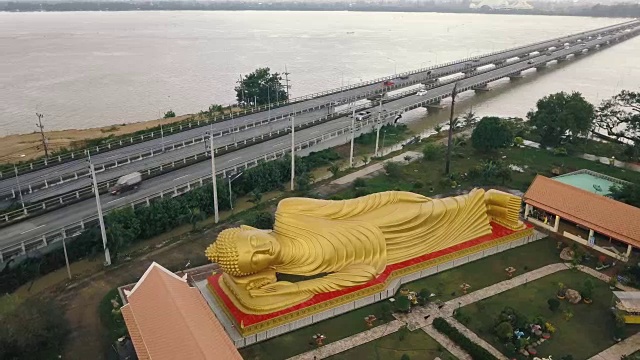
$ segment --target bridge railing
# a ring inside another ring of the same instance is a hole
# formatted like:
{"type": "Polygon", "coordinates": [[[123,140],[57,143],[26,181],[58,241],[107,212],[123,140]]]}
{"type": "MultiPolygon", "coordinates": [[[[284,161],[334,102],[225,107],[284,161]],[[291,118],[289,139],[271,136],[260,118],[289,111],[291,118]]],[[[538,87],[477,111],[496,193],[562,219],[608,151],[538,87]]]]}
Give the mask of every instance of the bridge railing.
{"type": "MultiPolygon", "coordinates": [[[[6,246],[0,249],[0,262],[15,256],[77,236],[88,226],[97,223],[95,214],[80,221],[33,238],[6,246]]],[[[155,199],[167,196],[175,197],[203,185],[206,182],[210,182],[211,176],[209,175],[177,185],[170,189],[166,189],[133,202],[116,207],[121,208],[130,206],[134,209],[138,206],[147,206],[155,199]]],[[[281,157],[290,151],[287,147],[260,156],[244,162],[218,171],[217,175],[224,177],[255,166],[262,162],[270,161],[281,157]]],[[[425,99],[394,111],[384,113],[384,122],[389,122],[405,112],[420,107],[438,102],[442,99],[451,96],[451,92],[447,92],[436,97],[425,99]]],[[[350,133],[352,125],[350,125],[319,136],[299,142],[295,145],[296,151],[306,148],[341,135],[350,133]]],[[[540,64],[526,64],[510,73],[497,75],[485,80],[461,86],[457,92],[461,92],[472,89],[478,86],[522,71],[540,64]]],[[[377,119],[371,118],[356,123],[355,132],[364,130],[368,125],[375,124],[377,119]]],[[[571,51],[560,51],[560,54],[550,59],[546,56],[544,63],[575,52],[571,51]]],[[[614,40],[625,38],[629,35],[637,35],[640,29],[636,29],[633,33],[618,35],[614,40]]],[[[610,40],[603,40],[602,43],[608,42],[610,40]]]]}
{"type": "MultiPolygon", "coordinates": [[[[42,213],[48,209],[60,207],[80,200],[91,194],[91,185],[83,188],[29,205],[24,208],[5,213],[0,215],[0,224],[10,222],[27,217],[31,214],[42,213]]],[[[189,154],[183,158],[171,160],[161,165],[139,170],[145,177],[151,177],[173,169],[191,164],[206,157],[205,151],[193,154],[189,154]]],[[[217,154],[224,153],[273,138],[274,134],[289,133],[286,129],[240,140],[236,142],[216,149],[217,154]]],[[[297,128],[301,129],[339,117],[352,111],[352,109],[344,109],[344,110],[299,124],[297,128]]],[[[417,88],[387,96],[383,101],[388,102],[417,93],[417,88]]],[[[97,184],[100,190],[105,191],[116,182],[117,177],[97,184]]],[[[502,74],[484,81],[473,83],[470,87],[476,87],[506,76],[502,74]]],[[[184,146],[203,142],[205,137],[201,136],[180,144],[184,146]]],[[[464,79],[454,79],[447,82],[442,82],[438,84],[432,84],[426,87],[432,88],[446,85],[450,83],[462,81],[464,79]]],[[[516,70],[514,74],[528,68],[539,66],[541,64],[535,63],[516,70]]],[[[514,65],[514,63],[496,65],[492,70],[514,65]]],[[[426,104],[430,103],[434,100],[439,101],[442,97],[426,98],[426,104]]],[[[362,104],[354,110],[359,111],[371,106],[368,104],[362,104]]],[[[545,57],[544,63],[567,55],[560,55],[552,58],[545,57]]],[[[117,164],[109,166],[105,164],[101,164],[103,170],[117,166],[117,164]]],[[[224,135],[229,128],[218,133],[218,138],[224,135]]],[[[470,75],[475,76],[476,72],[470,75]]],[[[581,48],[579,52],[585,50],[581,48]]]]}
{"type": "MultiPolygon", "coordinates": [[[[264,111],[282,106],[288,105],[319,97],[342,92],[352,89],[358,88],[408,75],[424,72],[438,68],[466,62],[472,60],[515,51],[563,39],[575,38],[587,34],[596,34],[616,29],[627,28],[638,24],[637,19],[628,22],[597,29],[584,31],[577,34],[565,36],[504,50],[497,51],[486,54],[454,61],[383,77],[354,84],[302,96],[285,101],[249,108],[245,108],[241,111],[235,113],[235,117],[242,116],[264,111]]],[[[17,174],[28,172],[46,167],[50,165],[86,157],[90,154],[94,154],[152,139],[159,137],[161,131],[155,130],[97,146],[38,160],[17,166],[17,174]]],[[[208,125],[215,122],[230,120],[234,118],[234,113],[204,119],[196,119],[185,124],[165,127],[169,135],[189,129],[208,125]]],[[[0,171],[0,179],[15,176],[15,172],[11,170],[0,171]]]]}

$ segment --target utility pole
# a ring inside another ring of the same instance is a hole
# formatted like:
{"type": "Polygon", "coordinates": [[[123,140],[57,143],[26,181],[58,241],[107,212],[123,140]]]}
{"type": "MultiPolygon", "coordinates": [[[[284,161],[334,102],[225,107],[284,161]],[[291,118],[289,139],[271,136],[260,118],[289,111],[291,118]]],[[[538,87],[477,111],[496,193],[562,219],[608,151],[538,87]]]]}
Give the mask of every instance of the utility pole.
{"type": "Polygon", "coordinates": [[[18,188],[19,196],[20,200],[24,215],[27,215],[27,211],[25,208],[25,207],[21,190],[21,188],[18,175],[17,167],[14,163],[14,171],[18,188]]]}
{"type": "Polygon", "coordinates": [[[243,174],[243,172],[241,172],[232,177],[231,174],[228,178],[229,194],[230,208],[232,211],[233,213],[233,207],[232,190],[231,183],[243,174]]]}
{"type": "Polygon", "coordinates": [[[241,92],[241,100],[243,107],[245,104],[245,90],[243,82],[242,75],[240,74],[238,83],[240,84],[241,92]]]}
{"type": "MultiPolygon", "coordinates": [[[[294,191],[295,168],[295,116],[293,115],[290,117],[291,121],[291,182],[290,187],[291,185],[291,191],[294,191]]],[[[294,110],[294,115],[295,113],[295,108],[294,110]]]]}
{"type": "Polygon", "coordinates": [[[354,156],[354,148],[355,128],[355,104],[354,102],[352,112],[351,131],[350,152],[350,161],[349,163],[352,168],[354,167],[353,154],[354,156]]]}
{"type": "Polygon", "coordinates": [[[452,100],[450,112],[449,126],[446,157],[445,170],[445,174],[448,175],[450,171],[451,150],[452,146],[452,140],[454,123],[453,118],[454,114],[455,100],[457,93],[457,89],[458,83],[456,82],[452,90],[452,100]]]}
{"type": "Polygon", "coordinates": [[[44,115],[40,113],[35,113],[38,118],[38,122],[36,125],[40,130],[42,138],[42,141],[45,153],[45,157],[47,158],[49,157],[48,152],[48,143],[45,137],[44,130],[44,126],[43,126],[41,121],[44,116],[44,115]]]}
{"type": "Polygon", "coordinates": [[[214,223],[218,223],[219,221],[218,200],[217,187],[216,171],[215,164],[215,150],[213,140],[212,131],[208,132],[209,140],[209,145],[211,153],[211,164],[212,182],[213,186],[214,208],[214,223]]]}
{"type": "Polygon", "coordinates": [[[289,84],[288,75],[291,73],[288,73],[286,64],[285,66],[285,73],[284,71],[285,79],[285,83],[287,99],[287,103],[289,100],[289,88],[290,88],[289,84]]]}
{"type": "Polygon", "coordinates": [[[105,266],[111,266],[111,261],[109,249],[107,246],[107,238],[101,206],[101,203],[97,183],[94,166],[89,159],[89,164],[93,185],[96,202],[101,234],[103,242],[103,246],[105,254],[105,266]]]}
{"type": "Polygon", "coordinates": [[[162,151],[164,154],[165,150],[164,136],[163,131],[163,126],[164,125],[160,124],[161,135],[162,151]]]}
{"type": "Polygon", "coordinates": [[[374,151],[375,156],[378,156],[380,131],[381,126],[382,106],[382,97],[381,95],[380,101],[378,117],[378,120],[376,126],[377,127],[376,131],[376,135],[375,152],[374,151]]]}

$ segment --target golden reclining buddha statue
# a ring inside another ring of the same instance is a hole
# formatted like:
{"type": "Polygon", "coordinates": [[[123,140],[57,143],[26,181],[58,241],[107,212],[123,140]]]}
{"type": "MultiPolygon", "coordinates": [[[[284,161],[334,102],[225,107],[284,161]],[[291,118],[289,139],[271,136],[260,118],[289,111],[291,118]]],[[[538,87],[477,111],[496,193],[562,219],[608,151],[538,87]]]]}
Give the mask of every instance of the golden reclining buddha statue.
{"type": "Polygon", "coordinates": [[[467,194],[448,198],[434,199],[408,192],[392,191],[373,194],[354,199],[337,201],[302,198],[286,198],[278,204],[273,231],[243,226],[222,231],[215,242],[206,249],[207,258],[219,264],[224,273],[219,279],[220,286],[239,309],[248,314],[265,314],[284,309],[308,300],[316,294],[338,290],[367,283],[383,273],[387,265],[395,264],[460,244],[491,233],[490,219],[515,230],[525,227],[518,217],[521,203],[520,197],[495,190],[474,189],[467,194]],[[300,281],[292,282],[276,280],[276,273],[302,276],[300,281]]]}

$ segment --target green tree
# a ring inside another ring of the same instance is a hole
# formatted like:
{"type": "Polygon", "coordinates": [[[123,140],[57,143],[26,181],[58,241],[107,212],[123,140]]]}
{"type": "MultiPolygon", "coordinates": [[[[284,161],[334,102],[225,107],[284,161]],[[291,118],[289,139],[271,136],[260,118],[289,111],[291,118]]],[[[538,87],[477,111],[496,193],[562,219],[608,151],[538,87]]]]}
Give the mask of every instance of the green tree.
{"type": "Polygon", "coordinates": [[[611,197],[617,200],[628,204],[636,207],[640,207],[640,184],[632,183],[628,183],[621,186],[616,184],[610,188],[611,197]]]}
{"type": "Polygon", "coordinates": [[[45,359],[54,351],[58,354],[69,330],[68,325],[64,316],[64,312],[55,300],[38,297],[33,297],[21,302],[12,296],[10,299],[0,298],[0,324],[0,352],[2,359],[45,359]]]}
{"type": "Polygon", "coordinates": [[[471,127],[475,125],[478,121],[478,119],[474,112],[471,110],[470,110],[462,116],[462,120],[463,120],[466,127],[471,127]]]}
{"type": "Polygon", "coordinates": [[[246,222],[247,225],[260,229],[272,229],[274,222],[274,216],[270,212],[264,211],[260,211],[254,213],[249,216],[246,222]]]}
{"type": "Polygon", "coordinates": [[[257,188],[250,192],[251,199],[250,197],[249,202],[251,202],[255,204],[256,205],[260,204],[262,200],[263,194],[257,188]]]}
{"type": "Polygon", "coordinates": [[[397,179],[401,177],[402,175],[402,166],[398,163],[393,161],[389,161],[385,163],[383,167],[387,175],[392,178],[397,179]]]}
{"type": "Polygon", "coordinates": [[[340,171],[340,165],[337,163],[332,163],[330,167],[328,169],[332,174],[332,175],[334,178],[337,177],[340,171]]]}
{"type": "Polygon", "coordinates": [[[405,324],[404,326],[400,327],[400,328],[398,331],[398,339],[401,341],[403,341],[409,333],[409,330],[405,324]]]}
{"type": "Polygon", "coordinates": [[[549,309],[553,312],[557,311],[560,306],[560,302],[556,299],[555,298],[551,298],[547,301],[549,309]]]}
{"type": "Polygon", "coordinates": [[[261,105],[289,100],[285,86],[281,82],[283,79],[279,73],[271,73],[270,68],[266,68],[259,68],[244,77],[239,85],[235,87],[237,102],[245,104],[253,104],[257,101],[257,105],[261,105]]]}
{"type": "Polygon", "coordinates": [[[587,279],[583,284],[583,286],[580,292],[581,296],[585,299],[589,300],[592,299],[593,290],[594,286],[593,282],[591,280],[587,279]]]}
{"type": "Polygon", "coordinates": [[[603,101],[596,111],[595,126],[618,140],[633,144],[628,146],[634,159],[640,155],[640,92],[634,92],[623,90],[618,94],[607,100],[603,101]]]}
{"type": "Polygon", "coordinates": [[[165,112],[164,116],[165,120],[167,118],[174,118],[176,115],[174,111],[172,110],[168,110],[170,111],[165,112]]]}
{"type": "Polygon", "coordinates": [[[312,184],[314,179],[312,174],[308,172],[305,172],[295,177],[295,185],[297,190],[300,191],[306,191],[310,190],[312,184]]]}
{"type": "Polygon", "coordinates": [[[565,140],[571,140],[572,136],[585,135],[591,130],[594,117],[594,109],[593,105],[586,101],[579,92],[575,92],[568,94],[564,92],[549,95],[539,100],[536,105],[537,109],[528,113],[527,116],[532,127],[535,133],[540,136],[541,143],[546,146],[558,146],[565,140]]]}
{"type": "Polygon", "coordinates": [[[438,124],[434,126],[434,130],[436,133],[440,133],[441,130],[442,132],[443,126],[440,124],[438,124]]]}
{"type": "Polygon", "coordinates": [[[404,353],[401,357],[400,360],[410,360],[410,356],[408,354],[404,353]]]}
{"type": "Polygon", "coordinates": [[[485,117],[480,120],[478,124],[473,130],[471,138],[473,147],[479,151],[484,152],[489,152],[501,148],[505,148],[511,145],[513,141],[513,134],[509,126],[505,122],[505,120],[495,117],[485,117]]]}
{"type": "Polygon", "coordinates": [[[502,322],[496,326],[495,331],[498,337],[503,340],[507,340],[511,339],[513,332],[513,330],[512,325],[508,322],[502,322]]]}
{"type": "Polygon", "coordinates": [[[199,221],[203,220],[205,218],[205,214],[197,207],[193,207],[195,208],[189,208],[187,213],[186,216],[187,217],[189,222],[192,226],[192,231],[194,231],[197,229],[197,225],[199,221]]]}

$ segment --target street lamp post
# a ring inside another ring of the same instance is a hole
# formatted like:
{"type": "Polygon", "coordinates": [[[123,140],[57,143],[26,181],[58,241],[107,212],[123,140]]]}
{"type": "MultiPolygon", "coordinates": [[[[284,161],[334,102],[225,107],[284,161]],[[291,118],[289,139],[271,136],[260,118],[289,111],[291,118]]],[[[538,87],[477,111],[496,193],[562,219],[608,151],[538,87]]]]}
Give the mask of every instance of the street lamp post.
{"type": "Polygon", "coordinates": [[[457,94],[458,83],[456,82],[452,90],[452,100],[450,112],[449,126],[446,157],[445,172],[448,176],[450,170],[451,150],[452,145],[453,125],[453,119],[455,103],[455,99],[457,94]]]}
{"type": "Polygon", "coordinates": [[[238,178],[244,173],[242,171],[234,176],[231,176],[231,174],[228,178],[229,198],[230,204],[230,208],[233,212],[234,209],[233,204],[232,194],[232,190],[231,183],[238,178]]]}
{"type": "MultiPolygon", "coordinates": [[[[295,116],[292,115],[290,119],[291,119],[291,181],[290,188],[291,186],[291,191],[294,191],[295,168],[295,116]]],[[[295,113],[295,107],[293,111],[294,115],[295,113]]]]}
{"type": "Polygon", "coordinates": [[[375,156],[378,156],[379,146],[379,138],[381,125],[382,107],[382,97],[381,95],[380,102],[378,115],[378,119],[376,123],[376,137],[375,150],[374,152],[375,156]]]}
{"type": "Polygon", "coordinates": [[[162,151],[164,154],[165,150],[164,135],[163,130],[163,126],[164,125],[160,124],[161,136],[162,151]]]}
{"type": "Polygon", "coordinates": [[[111,266],[111,261],[109,249],[107,246],[107,238],[101,206],[101,203],[97,183],[94,166],[89,159],[89,166],[91,174],[93,186],[97,207],[98,216],[101,233],[105,255],[105,266],[111,266]]]}
{"type": "Polygon", "coordinates": [[[18,188],[19,196],[22,208],[24,215],[27,215],[27,211],[24,204],[21,188],[18,175],[17,167],[14,163],[14,171],[18,188]]]}
{"type": "Polygon", "coordinates": [[[394,77],[397,76],[397,65],[396,61],[388,57],[385,57],[389,60],[394,63],[394,77]]]}
{"type": "Polygon", "coordinates": [[[354,167],[354,163],[353,159],[354,153],[354,149],[355,129],[355,103],[353,103],[352,117],[351,126],[351,131],[350,152],[350,167],[354,167]]]}
{"type": "Polygon", "coordinates": [[[215,150],[213,140],[213,132],[211,131],[208,133],[209,137],[209,144],[211,155],[211,169],[213,189],[214,207],[214,222],[217,223],[219,222],[218,197],[217,190],[217,183],[215,163],[215,150]]]}

